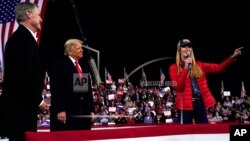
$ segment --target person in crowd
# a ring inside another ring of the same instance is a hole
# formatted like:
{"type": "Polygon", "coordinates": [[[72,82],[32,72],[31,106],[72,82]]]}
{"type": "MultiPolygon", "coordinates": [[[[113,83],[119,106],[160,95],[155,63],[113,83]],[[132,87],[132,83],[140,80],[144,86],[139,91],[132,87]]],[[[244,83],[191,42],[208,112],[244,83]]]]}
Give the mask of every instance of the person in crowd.
{"type": "Polygon", "coordinates": [[[17,29],[10,37],[7,42],[5,47],[4,60],[4,75],[2,95],[0,98],[0,136],[4,136],[8,137],[10,141],[25,141],[25,131],[37,131],[37,117],[39,106],[42,108],[48,109],[48,104],[42,101],[42,90],[44,82],[44,77],[45,71],[39,51],[36,35],[37,31],[41,30],[41,25],[42,19],[41,19],[39,10],[37,5],[27,2],[22,2],[17,5],[15,9],[15,13],[16,19],[19,25],[17,29]]]}
{"type": "Polygon", "coordinates": [[[87,63],[82,59],[83,55],[83,41],[76,39],[68,39],[64,45],[65,49],[65,56],[55,61],[52,67],[50,83],[51,89],[51,122],[50,127],[51,131],[66,130],[91,130],[91,121],[94,117],[94,103],[93,99],[92,90],[87,63]]]}
{"type": "Polygon", "coordinates": [[[193,123],[193,119],[197,123],[208,123],[208,121],[206,109],[212,107],[216,102],[208,87],[206,76],[207,73],[218,73],[226,69],[229,65],[233,63],[237,56],[241,55],[241,48],[237,48],[231,56],[226,59],[221,63],[217,64],[213,63],[208,63],[197,61],[195,59],[191,41],[188,39],[183,39],[178,42],[177,46],[176,59],[176,63],[171,65],[169,68],[169,74],[171,81],[176,82],[177,85],[173,86],[176,91],[176,109],[180,110],[181,124],[193,123]]]}

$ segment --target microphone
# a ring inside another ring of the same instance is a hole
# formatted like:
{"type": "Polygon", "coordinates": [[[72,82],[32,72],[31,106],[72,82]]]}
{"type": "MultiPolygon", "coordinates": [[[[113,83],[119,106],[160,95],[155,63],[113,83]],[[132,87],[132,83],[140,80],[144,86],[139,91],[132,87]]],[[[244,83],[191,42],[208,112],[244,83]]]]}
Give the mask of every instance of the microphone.
{"type": "Polygon", "coordinates": [[[187,58],[191,56],[191,53],[189,49],[186,53],[186,58],[187,58]]]}
{"type": "MultiPolygon", "coordinates": [[[[186,58],[187,58],[191,56],[191,51],[189,49],[186,53],[186,58]]],[[[191,70],[192,68],[192,64],[190,62],[188,65],[188,69],[191,70]]]]}

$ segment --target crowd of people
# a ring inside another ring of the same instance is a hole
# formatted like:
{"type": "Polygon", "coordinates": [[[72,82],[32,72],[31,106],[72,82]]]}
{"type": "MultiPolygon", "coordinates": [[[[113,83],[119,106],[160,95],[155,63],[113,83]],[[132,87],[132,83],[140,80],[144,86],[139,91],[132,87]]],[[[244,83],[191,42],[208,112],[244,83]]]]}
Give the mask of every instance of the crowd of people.
{"type": "MultiPolygon", "coordinates": [[[[170,87],[161,87],[157,86],[149,87],[138,86],[134,86],[130,83],[114,83],[112,84],[105,84],[103,83],[97,87],[98,86],[93,86],[93,96],[95,108],[95,118],[91,125],[105,125],[122,124],[126,125],[141,124],[145,124],[152,123],[150,124],[163,123],[180,123],[181,117],[180,111],[175,108],[176,100],[175,102],[176,93],[174,89],[170,87]]],[[[220,100],[213,106],[207,110],[207,116],[209,123],[228,122],[244,122],[242,123],[250,122],[250,106],[248,102],[250,101],[250,97],[246,95],[245,97],[241,97],[239,90],[239,94],[235,94],[231,96],[225,96],[220,100]]],[[[50,123],[49,114],[49,110],[41,111],[38,117],[38,127],[49,127],[49,121],[50,123]]],[[[50,101],[50,93],[49,89],[43,91],[43,96],[46,100],[50,101]]]]}

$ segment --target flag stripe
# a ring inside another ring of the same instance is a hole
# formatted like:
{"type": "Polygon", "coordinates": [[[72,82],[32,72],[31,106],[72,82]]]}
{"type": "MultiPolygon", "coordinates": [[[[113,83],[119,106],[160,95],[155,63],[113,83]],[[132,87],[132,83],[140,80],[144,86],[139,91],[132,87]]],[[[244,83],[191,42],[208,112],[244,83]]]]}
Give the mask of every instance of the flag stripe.
{"type": "MultiPolygon", "coordinates": [[[[45,0],[40,0],[38,4],[39,8],[41,12],[40,14],[41,14],[42,19],[45,19],[43,18],[45,15],[45,11],[47,3],[47,0],[43,1],[45,0]]],[[[38,44],[40,44],[41,38],[41,31],[43,30],[37,32],[38,41],[37,39],[38,44]]],[[[43,23],[45,22],[42,22],[41,25],[41,27],[43,27],[43,23]]]]}
{"type": "Polygon", "coordinates": [[[9,31],[8,32],[8,36],[5,37],[5,42],[6,40],[5,44],[6,43],[8,38],[12,35],[14,27],[14,24],[12,23],[7,25],[10,27],[8,27],[9,31]]]}
{"type": "Polygon", "coordinates": [[[5,28],[6,30],[5,26],[7,26],[5,24],[1,24],[0,26],[1,36],[1,45],[0,43],[2,50],[3,48],[5,39],[4,41],[4,38],[5,28]]]}

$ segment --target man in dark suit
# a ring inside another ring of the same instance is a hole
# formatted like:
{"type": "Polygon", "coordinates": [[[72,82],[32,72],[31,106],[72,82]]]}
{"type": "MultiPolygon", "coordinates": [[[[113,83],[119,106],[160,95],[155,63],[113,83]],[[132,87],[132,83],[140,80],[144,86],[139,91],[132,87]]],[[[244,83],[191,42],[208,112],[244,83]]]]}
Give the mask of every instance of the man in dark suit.
{"type": "Polygon", "coordinates": [[[52,67],[50,83],[51,89],[51,122],[50,127],[51,131],[66,130],[91,130],[91,121],[94,117],[94,104],[93,99],[91,82],[89,77],[89,73],[87,65],[80,60],[83,56],[82,41],[77,39],[70,39],[64,44],[65,50],[65,56],[55,61],[54,65],[52,67]]]}
{"type": "Polygon", "coordinates": [[[25,140],[25,131],[37,131],[37,113],[39,106],[43,105],[42,102],[42,97],[41,95],[43,86],[44,78],[44,71],[37,44],[36,39],[35,33],[41,29],[41,23],[42,21],[38,7],[32,3],[28,3],[24,2],[17,5],[15,10],[16,14],[16,19],[19,24],[18,28],[12,35],[9,39],[6,44],[4,58],[5,68],[4,75],[3,90],[2,95],[0,101],[0,136],[7,136],[10,140],[21,141],[25,140]]]}

